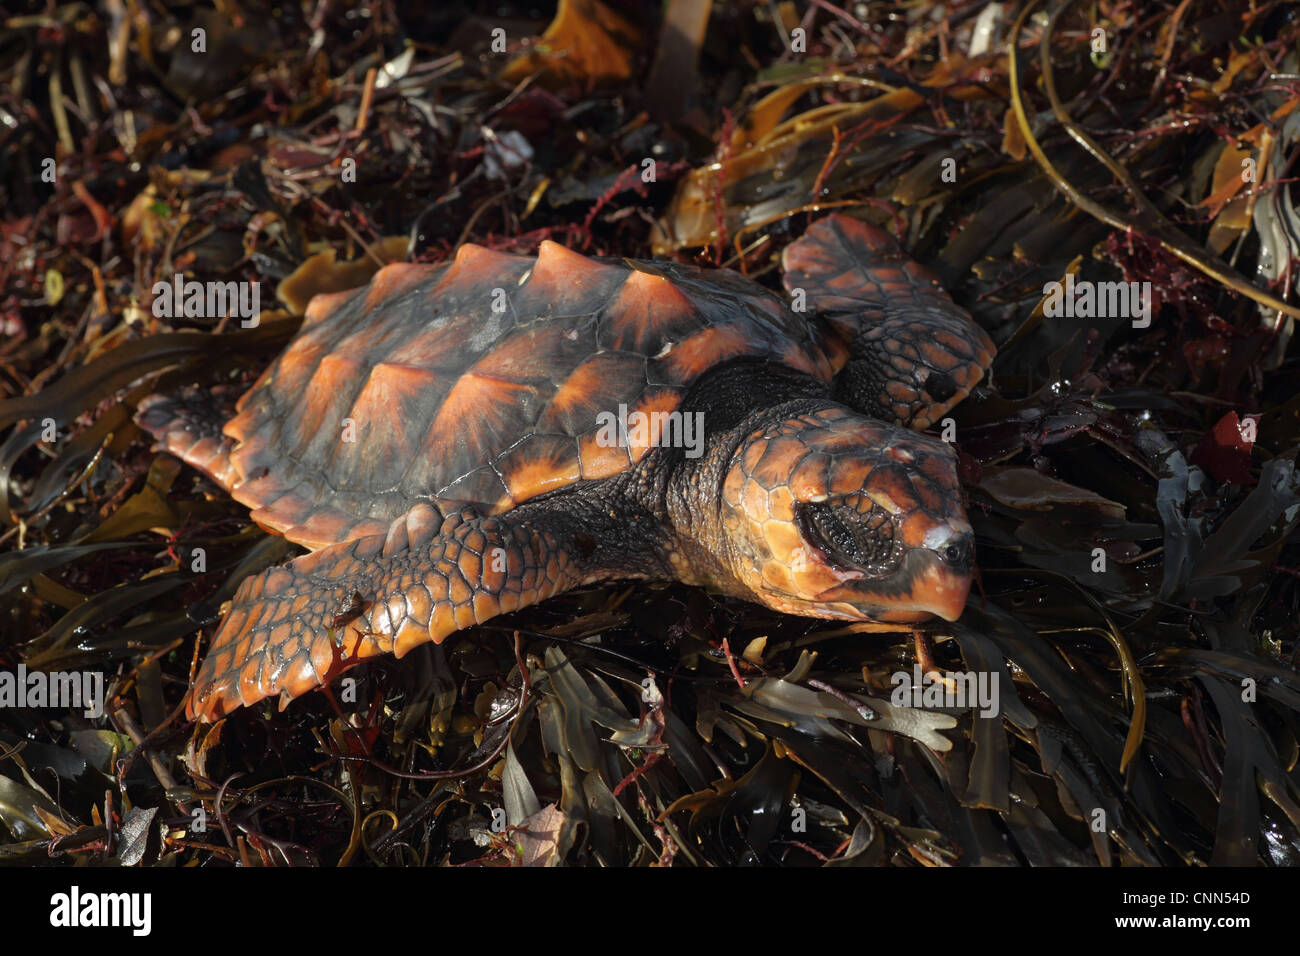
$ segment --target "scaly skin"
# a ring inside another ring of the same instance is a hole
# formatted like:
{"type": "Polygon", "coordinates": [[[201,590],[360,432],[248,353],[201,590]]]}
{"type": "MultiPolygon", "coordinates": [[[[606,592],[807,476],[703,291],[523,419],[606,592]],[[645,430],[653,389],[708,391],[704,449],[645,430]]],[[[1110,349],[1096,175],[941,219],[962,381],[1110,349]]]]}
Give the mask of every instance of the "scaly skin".
{"type": "Polygon", "coordinates": [[[850,357],[836,379],[835,396],[845,403],[877,419],[919,430],[929,427],[969,394],[991,363],[996,350],[990,338],[951,299],[931,271],[906,255],[890,235],[876,227],[844,215],[830,215],[814,223],[801,238],[783,251],[783,282],[787,291],[802,290],[811,308],[825,316],[832,333],[846,342],[850,357]]]}
{"type": "Polygon", "coordinates": [[[905,622],[960,615],[971,583],[972,548],[951,448],[907,429],[924,429],[970,392],[993,359],[992,341],[884,231],[838,214],[818,220],[784,254],[786,288],[819,315],[801,318],[761,287],[725,269],[710,273],[675,263],[592,261],[548,241],[534,260],[464,245],[449,266],[392,265],[380,271],[367,289],[313,299],[298,337],[245,395],[229,421],[191,394],[142,402],[137,420],[169,450],[200,468],[252,509],[254,521],[317,551],[242,583],[187,702],[191,717],[209,719],[271,696],[285,703],[375,654],[396,654],[584,584],[616,578],[650,578],[702,585],[789,613],[824,618],[905,622]],[[701,459],[643,444],[609,448],[596,441],[595,417],[621,403],[650,412],[703,416],[706,450],[701,459]],[[511,309],[491,321],[485,310],[497,287],[509,288],[511,309]],[[362,442],[349,448],[338,437],[343,422],[361,429],[362,442]]]}
{"type": "Polygon", "coordinates": [[[401,658],[413,648],[585,584],[614,579],[653,578],[702,585],[788,613],[824,618],[911,621],[937,614],[952,620],[960,611],[970,585],[969,529],[961,509],[951,453],[943,443],[868,419],[825,398],[802,398],[761,410],[712,435],[704,456],[692,461],[673,449],[659,449],[637,467],[584,493],[567,491],[488,518],[469,511],[444,518],[434,507],[421,506],[394,522],[389,532],[325,548],[243,582],[212,643],[187,706],[191,718],[212,720],[239,706],[279,695],[281,705],[371,657],[389,652],[401,658]],[[879,536],[883,521],[897,545],[860,568],[800,535],[795,512],[805,505],[840,505],[851,524],[858,516],[879,536]],[[960,553],[950,561],[942,550],[960,546],[960,553]]]}
{"type": "Polygon", "coordinates": [[[953,451],[945,443],[871,420],[835,403],[763,425],[745,440],[723,483],[722,538],[734,552],[735,577],[750,591],[750,599],[784,612],[816,617],[913,623],[935,615],[955,621],[964,607],[971,583],[972,532],[961,506],[953,451]]]}
{"type": "Polygon", "coordinates": [[[388,536],[369,536],[324,549],[244,581],[216,635],[188,704],[189,716],[209,720],[240,705],[279,695],[282,707],[292,698],[328,682],[348,668],[380,653],[402,657],[421,642],[439,642],[457,631],[545,599],[583,583],[577,567],[581,546],[571,535],[532,526],[526,520],[478,518],[462,522],[430,541],[411,540],[406,517],[397,520],[388,536]]]}

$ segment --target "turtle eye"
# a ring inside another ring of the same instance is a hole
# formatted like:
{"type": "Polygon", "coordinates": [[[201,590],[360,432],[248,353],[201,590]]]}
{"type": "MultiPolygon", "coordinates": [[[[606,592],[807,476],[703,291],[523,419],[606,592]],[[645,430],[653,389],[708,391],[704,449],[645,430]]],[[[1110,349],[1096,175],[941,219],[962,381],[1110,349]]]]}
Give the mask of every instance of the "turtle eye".
{"type": "Polygon", "coordinates": [[[973,549],[969,536],[961,536],[943,547],[939,553],[946,563],[956,568],[968,570],[971,566],[973,549]]]}
{"type": "Polygon", "coordinates": [[[887,573],[898,565],[894,524],[885,510],[873,506],[866,514],[853,506],[839,502],[799,503],[796,507],[796,521],[803,538],[824,553],[831,562],[840,567],[863,570],[876,574],[887,573]]]}
{"type": "Polygon", "coordinates": [[[923,387],[926,393],[932,398],[940,402],[945,402],[958,392],[958,383],[946,372],[933,371],[928,376],[923,387]]]}

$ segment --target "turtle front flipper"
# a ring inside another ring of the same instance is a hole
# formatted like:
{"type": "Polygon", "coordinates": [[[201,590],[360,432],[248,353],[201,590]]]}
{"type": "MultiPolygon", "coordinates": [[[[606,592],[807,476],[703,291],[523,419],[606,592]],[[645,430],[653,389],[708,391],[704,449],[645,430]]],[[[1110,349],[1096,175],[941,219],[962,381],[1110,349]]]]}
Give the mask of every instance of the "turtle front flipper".
{"type": "Polygon", "coordinates": [[[421,521],[418,507],[412,516],[396,520],[387,535],[371,535],[328,547],[246,580],[239,589],[205,659],[186,705],[190,719],[211,720],[241,706],[279,695],[281,709],[295,697],[326,683],[367,658],[388,653],[401,657],[422,642],[440,642],[457,631],[537,602],[601,576],[587,561],[595,548],[588,536],[565,528],[565,522],[550,514],[527,519],[519,510],[495,517],[452,516],[442,522],[421,521]]]}
{"type": "Polygon", "coordinates": [[[906,255],[891,236],[880,229],[839,213],[817,220],[800,239],[788,246],[783,254],[784,286],[796,301],[805,300],[808,309],[821,314],[831,330],[848,348],[849,358],[837,379],[836,398],[872,417],[920,430],[928,427],[969,394],[991,364],[996,350],[989,336],[945,293],[932,273],[906,255]]]}

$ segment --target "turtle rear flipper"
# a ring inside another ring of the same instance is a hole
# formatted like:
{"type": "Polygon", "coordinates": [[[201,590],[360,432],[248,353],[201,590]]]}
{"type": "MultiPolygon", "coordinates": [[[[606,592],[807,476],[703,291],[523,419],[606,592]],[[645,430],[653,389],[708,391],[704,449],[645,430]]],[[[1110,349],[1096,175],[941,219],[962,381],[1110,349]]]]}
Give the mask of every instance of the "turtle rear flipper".
{"type": "Polygon", "coordinates": [[[157,439],[159,450],[169,452],[206,474],[228,492],[242,477],[229,458],[236,442],[223,434],[222,427],[233,411],[235,394],[228,389],[209,390],[191,386],[176,395],[151,395],[144,399],[137,408],[135,420],[138,425],[157,439]]]}
{"type": "Polygon", "coordinates": [[[561,528],[562,522],[519,520],[516,513],[486,518],[457,514],[440,523],[422,519],[420,508],[394,522],[387,535],[371,535],[328,547],[246,580],[241,585],[205,659],[186,705],[190,719],[212,720],[240,706],[278,695],[280,707],[371,657],[390,653],[400,657],[424,642],[440,642],[457,631],[541,601],[597,577],[584,559],[590,552],[582,535],[561,528]]]}
{"type": "Polygon", "coordinates": [[[783,252],[784,284],[788,293],[805,296],[808,306],[823,316],[833,334],[844,341],[851,356],[837,379],[836,398],[870,416],[920,430],[929,426],[969,394],[992,362],[996,350],[990,338],[944,291],[931,271],[912,260],[885,231],[839,213],[821,218],[783,252]]]}

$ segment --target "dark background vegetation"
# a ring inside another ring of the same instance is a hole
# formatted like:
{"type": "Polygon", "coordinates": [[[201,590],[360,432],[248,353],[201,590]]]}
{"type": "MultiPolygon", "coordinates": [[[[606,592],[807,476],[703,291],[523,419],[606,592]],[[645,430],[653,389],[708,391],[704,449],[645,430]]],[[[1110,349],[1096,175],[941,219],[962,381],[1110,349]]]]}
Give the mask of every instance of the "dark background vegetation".
{"type": "Polygon", "coordinates": [[[1295,256],[1297,21],[1292,3],[1081,3],[1031,12],[1018,32],[1019,71],[1009,69],[1016,5],[1007,4],[982,55],[969,55],[984,4],[716,3],[706,27],[663,30],[658,3],[568,4],[566,28],[538,43],[556,9],[548,4],[251,3],[105,2],[9,4],[0,18],[0,552],[0,668],[100,669],[113,692],[106,720],[53,710],[0,710],[0,862],[200,865],[520,863],[873,865],[1290,865],[1300,860],[1298,647],[1300,376],[1288,318],[1242,294],[1253,285],[1284,297],[1289,279],[1258,274],[1259,258],[1295,256]],[[865,635],[676,587],[608,587],[565,596],[417,653],[363,668],[356,704],[310,694],[281,713],[262,705],[196,728],[175,713],[222,606],[242,578],[295,554],[201,476],[153,450],[130,416],[144,395],[189,384],[244,388],[293,333],[305,294],[364,281],[381,259],[442,260],[463,240],[528,254],[548,237],[593,255],[668,256],[741,270],[775,288],[779,250],[809,222],[816,201],[890,227],[994,336],[1001,350],[989,382],[954,414],[981,575],[965,617],[923,642],[941,669],[999,672],[1004,712],[995,718],[864,709],[918,653],[910,635],[865,635]],[[151,287],[181,270],[190,278],[263,281],[263,324],[154,317],[151,287]],[[1154,321],[1045,319],[1042,288],[1065,275],[1152,282],[1154,321]],[[807,30],[806,53],[787,49],[794,25],[807,30]],[[1258,163],[1260,179],[1241,182],[1241,159],[1258,163]],[[341,182],[342,159],[356,159],[356,183],[341,182]],[[190,51],[193,28],[206,30],[206,53],[190,51]],[[1106,52],[1089,48],[1094,26],[1107,31],[1106,52]],[[356,272],[312,258],[329,249],[356,272]],[[202,808],[207,831],[185,829],[202,808]],[[1096,149],[1069,137],[1075,122],[1096,149]]]}

